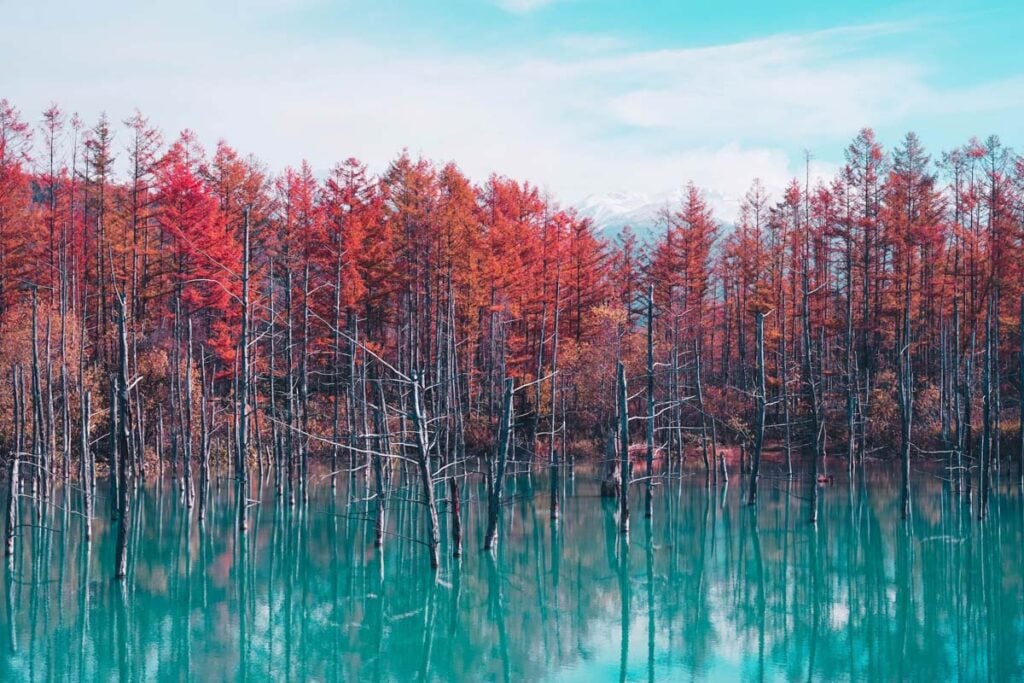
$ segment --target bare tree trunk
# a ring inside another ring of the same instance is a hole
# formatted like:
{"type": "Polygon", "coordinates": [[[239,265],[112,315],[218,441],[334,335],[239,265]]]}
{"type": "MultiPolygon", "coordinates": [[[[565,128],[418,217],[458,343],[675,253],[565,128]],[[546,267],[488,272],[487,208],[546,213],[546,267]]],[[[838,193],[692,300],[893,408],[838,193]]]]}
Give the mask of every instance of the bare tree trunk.
{"type": "Polygon", "coordinates": [[[556,390],[558,379],[558,359],[560,308],[560,267],[556,267],[555,299],[554,304],[550,392],[549,398],[550,410],[549,460],[551,469],[550,484],[550,516],[552,521],[557,521],[560,515],[560,492],[561,460],[565,460],[564,448],[561,452],[555,446],[558,429],[556,402],[556,390]]]}
{"type": "MultiPolygon", "coordinates": [[[[857,378],[860,369],[856,367],[854,347],[853,320],[853,280],[852,257],[852,238],[848,238],[847,243],[845,269],[846,273],[846,289],[847,297],[845,335],[846,356],[845,360],[846,388],[846,417],[848,437],[847,450],[847,458],[848,476],[852,482],[855,464],[856,446],[856,418],[857,378]]],[[[804,289],[807,289],[805,265],[805,280],[804,289]]],[[[813,514],[816,520],[816,507],[813,514]]],[[[815,473],[817,467],[815,462],[815,473]]]]}
{"type": "Polygon", "coordinates": [[[619,419],[620,474],[621,478],[620,503],[620,532],[625,535],[629,533],[629,505],[628,498],[631,475],[631,465],[629,455],[628,397],[624,364],[620,360],[617,364],[617,376],[619,419]]]}
{"type": "Polygon", "coordinates": [[[1019,329],[1019,340],[1020,344],[1019,359],[1020,410],[1019,441],[1020,452],[1019,457],[1020,471],[1019,475],[1020,479],[1020,485],[1024,488],[1024,294],[1021,298],[1019,329]]]}
{"type": "Polygon", "coordinates": [[[241,327],[240,331],[237,402],[236,429],[237,524],[239,532],[245,532],[248,526],[247,513],[248,502],[247,498],[248,422],[248,362],[249,294],[250,227],[250,209],[246,207],[244,215],[242,293],[241,308],[241,327]]]}
{"type": "Polygon", "coordinates": [[[84,391],[80,407],[81,418],[79,483],[82,489],[84,511],[86,540],[92,540],[92,514],[93,510],[92,489],[90,470],[90,430],[91,408],[91,391],[84,391]]]}
{"type": "Polygon", "coordinates": [[[781,389],[781,396],[783,411],[784,445],[785,459],[788,477],[792,477],[792,445],[789,382],[789,367],[786,324],[785,323],[787,313],[785,291],[785,287],[779,287],[782,291],[779,312],[781,329],[780,342],[780,352],[781,356],[779,370],[781,389]]]}
{"type": "Polygon", "coordinates": [[[62,350],[61,363],[61,419],[62,453],[64,482],[64,498],[66,511],[70,509],[71,473],[72,466],[71,443],[71,421],[69,401],[70,394],[67,367],[65,360],[65,355],[62,350]]]}
{"type": "Polygon", "coordinates": [[[119,426],[118,399],[116,379],[112,377],[110,381],[109,400],[109,427],[108,442],[109,446],[108,463],[108,477],[110,496],[109,500],[110,510],[110,517],[112,521],[117,520],[120,510],[119,502],[120,498],[119,493],[121,484],[119,480],[120,470],[117,463],[118,447],[117,439],[119,426]]]}
{"type": "MultiPolygon", "coordinates": [[[[816,523],[818,504],[818,463],[823,454],[823,420],[821,404],[816,387],[814,369],[811,353],[811,337],[809,275],[806,257],[802,275],[803,339],[803,370],[805,389],[811,413],[811,428],[814,444],[812,453],[810,515],[810,523],[816,523]]],[[[848,376],[847,397],[847,415],[851,431],[848,445],[849,467],[852,478],[853,457],[852,406],[853,387],[851,372],[848,376]]],[[[847,370],[851,370],[852,347],[847,343],[847,370]]],[[[852,340],[849,324],[847,342],[852,340]]]]}
{"type": "Polygon", "coordinates": [[[994,466],[998,474],[1001,468],[1002,461],[1001,454],[1001,391],[1002,383],[999,351],[1000,329],[1000,288],[997,283],[994,289],[992,307],[992,360],[990,372],[991,410],[992,430],[990,459],[990,469],[994,466]]]}
{"type": "Polygon", "coordinates": [[[15,539],[18,522],[18,487],[20,455],[16,450],[10,459],[8,469],[8,499],[5,534],[5,555],[8,559],[9,564],[13,569],[13,558],[15,547],[15,539]]]}
{"type": "Polygon", "coordinates": [[[303,299],[302,338],[300,368],[300,431],[299,435],[301,472],[303,501],[308,503],[309,497],[309,424],[309,384],[308,380],[309,334],[309,283],[310,269],[307,261],[304,268],[303,277],[303,299]]]}
{"type": "Polygon", "coordinates": [[[760,469],[760,464],[763,446],[766,403],[766,386],[764,352],[764,313],[756,310],[755,315],[756,372],[757,392],[756,397],[754,441],[751,476],[748,494],[748,504],[752,506],[756,504],[757,491],[760,469]]]}
{"type": "Polygon", "coordinates": [[[339,243],[335,267],[334,298],[333,345],[333,359],[332,390],[333,402],[331,460],[331,488],[332,496],[336,494],[337,484],[337,476],[341,434],[340,427],[340,413],[342,393],[343,361],[341,323],[342,299],[342,266],[343,250],[339,243]]]}
{"type": "Polygon", "coordinates": [[[412,408],[410,416],[415,434],[417,463],[420,473],[424,505],[427,510],[427,541],[431,568],[436,570],[439,566],[439,526],[433,486],[433,478],[430,467],[429,441],[426,418],[423,413],[420,384],[421,380],[417,372],[412,376],[413,384],[412,408]]]}
{"type": "Polygon", "coordinates": [[[276,341],[276,319],[275,298],[274,261],[271,259],[269,266],[268,289],[268,307],[269,403],[270,420],[276,495],[282,497],[284,490],[284,464],[282,438],[276,388],[277,382],[276,362],[277,358],[276,341]]]}
{"type": "Polygon", "coordinates": [[[117,379],[117,398],[118,426],[117,449],[118,453],[117,464],[120,482],[118,490],[118,530],[115,563],[115,579],[125,579],[127,572],[127,546],[131,516],[129,508],[128,464],[132,459],[131,419],[128,374],[128,350],[126,324],[126,309],[124,296],[118,293],[119,352],[120,356],[119,371],[117,379]]]}
{"type": "Polygon", "coordinates": [[[903,327],[901,343],[899,362],[900,371],[898,376],[901,431],[901,510],[903,519],[908,519],[910,515],[910,454],[913,404],[913,374],[911,351],[911,327],[910,323],[911,307],[911,277],[908,258],[907,282],[905,286],[905,297],[903,317],[903,327]]]}
{"type": "MultiPolygon", "coordinates": [[[[543,300],[540,329],[537,342],[534,399],[533,412],[528,425],[528,433],[526,439],[530,454],[530,465],[534,462],[537,449],[537,436],[540,417],[540,409],[542,393],[542,385],[545,339],[547,323],[547,306],[546,291],[541,294],[543,300]]],[[[546,272],[542,279],[546,290],[546,272]]]]}
{"type": "Polygon", "coordinates": [[[954,296],[953,307],[953,382],[954,404],[954,425],[956,437],[955,445],[956,467],[955,481],[957,494],[963,494],[963,471],[964,433],[965,429],[963,400],[964,396],[964,384],[962,380],[960,349],[960,318],[958,301],[954,296]]]}
{"type": "Polygon", "coordinates": [[[293,347],[293,309],[292,278],[291,267],[287,265],[286,270],[285,284],[286,296],[285,304],[287,325],[284,355],[286,360],[287,402],[287,410],[285,432],[282,454],[286,460],[287,482],[289,505],[294,507],[296,500],[296,493],[294,445],[295,416],[296,410],[293,347]]]}
{"type": "Polygon", "coordinates": [[[497,531],[506,466],[507,458],[511,440],[512,406],[514,395],[514,380],[506,377],[503,396],[496,449],[495,453],[488,464],[488,482],[489,486],[488,499],[488,519],[484,542],[484,550],[490,551],[496,548],[497,542],[497,531]]]}
{"type": "Polygon", "coordinates": [[[13,417],[12,422],[13,452],[12,457],[20,457],[24,450],[23,392],[21,390],[21,365],[15,364],[12,369],[11,383],[12,385],[12,409],[13,417]]]}
{"type": "Polygon", "coordinates": [[[185,435],[183,452],[184,460],[185,499],[187,508],[191,509],[194,505],[195,491],[192,468],[193,428],[192,418],[193,414],[192,359],[193,332],[191,316],[187,319],[187,336],[183,406],[185,429],[185,435]]]}
{"type": "Polygon", "coordinates": [[[653,505],[654,449],[654,422],[655,418],[654,381],[654,287],[651,283],[648,289],[647,324],[647,390],[646,461],[647,477],[645,491],[645,517],[649,519],[653,517],[653,505]]]}
{"type": "MultiPolygon", "coordinates": [[[[717,468],[717,464],[709,460],[707,419],[703,393],[703,389],[701,373],[701,356],[698,344],[695,339],[693,344],[695,363],[694,367],[697,398],[701,422],[701,440],[702,454],[705,473],[705,487],[709,488],[711,484],[713,466],[717,468]]],[[[727,472],[723,466],[722,474],[727,483],[728,477],[727,472]]]]}
{"type": "Polygon", "coordinates": [[[983,430],[981,446],[981,466],[979,470],[979,483],[980,495],[978,513],[979,519],[986,519],[988,512],[993,433],[992,432],[992,393],[993,337],[993,314],[992,295],[990,294],[987,302],[985,351],[982,384],[982,398],[983,430]]]}
{"type": "Polygon", "coordinates": [[[162,480],[164,472],[164,430],[163,407],[158,405],[158,416],[156,442],[156,450],[158,474],[158,480],[162,480]]]}
{"type": "Polygon", "coordinates": [[[169,409],[171,440],[171,460],[172,480],[180,486],[178,467],[180,438],[182,432],[180,420],[179,400],[180,384],[180,289],[176,295],[174,304],[173,345],[171,353],[171,376],[169,390],[170,404],[169,409]]]}
{"type": "Polygon", "coordinates": [[[201,443],[200,447],[201,453],[201,462],[199,496],[199,521],[205,520],[210,477],[210,427],[208,415],[209,400],[205,357],[205,350],[200,351],[200,373],[201,391],[200,414],[201,443]]]}
{"type": "Polygon", "coordinates": [[[32,286],[32,320],[31,325],[32,371],[31,382],[33,423],[32,438],[32,460],[33,494],[38,493],[40,499],[44,500],[48,498],[48,463],[46,453],[46,443],[41,386],[38,344],[38,317],[37,313],[38,301],[37,287],[32,286]]]}
{"type": "Polygon", "coordinates": [[[386,498],[387,494],[382,459],[384,454],[390,455],[391,447],[387,421],[387,409],[382,382],[378,378],[377,385],[377,405],[374,411],[375,427],[378,445],[372,459],[374,470],[376,509],[374,546],[378,548],[383,547],[383,539],[386,522],[386,498]]]}

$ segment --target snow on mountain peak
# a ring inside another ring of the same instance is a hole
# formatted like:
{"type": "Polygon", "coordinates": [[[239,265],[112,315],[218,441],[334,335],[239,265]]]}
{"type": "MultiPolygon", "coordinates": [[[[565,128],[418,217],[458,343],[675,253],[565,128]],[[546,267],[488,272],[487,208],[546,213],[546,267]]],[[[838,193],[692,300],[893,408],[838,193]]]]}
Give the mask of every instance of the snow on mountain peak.
{"type": "Polygon", "coordinates": [[[660,195],[624,191],[590,195],[575,206],[580,216],[591,218],[598,232],[610,239],[614,238],[624,226],[629,225],[641,240],[645,240],[659,231],[660,215],[664,208],[672,202],[674,193],[667,193],[660,195]]]}

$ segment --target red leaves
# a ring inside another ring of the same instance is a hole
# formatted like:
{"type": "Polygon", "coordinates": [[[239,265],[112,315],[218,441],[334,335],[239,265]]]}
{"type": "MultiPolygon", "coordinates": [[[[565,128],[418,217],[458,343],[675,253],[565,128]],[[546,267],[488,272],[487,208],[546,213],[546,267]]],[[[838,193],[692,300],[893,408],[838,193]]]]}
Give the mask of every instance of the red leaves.
{"type": "Polygon", "coordinates": [[[4,312],[21,296],[20,291],[29,273],[30,266],[32,223],[34,215],[31,199],[30,179],[25,168],[30,160],[29,147],[31,136],[28,125],[21,120],[19,112],[5,99],[0,99],[0,325],[4,312]]]}
{"type": "Polygon", "coordinates": [[[718,233],[717,223],[700,190],[692,182],[687,185],[686,193],[680,206],[664,217],[667,223],[665,237],[655,245],[649,269],[650,276],[655,286],[655,298],[661,306],[665,306],[679,313],[687,312],[692,325],[701,320],[710,286],[711,272],[711,250],[718,233]]]}
{"type": "Polygon", "coordinates": [[[205,326],[209,345],[228,367],[234,358],[239,308],[237,301],[240,293],[241,247],[228,227],[216,199],[194,171],[198,164],[190,138],[183,135],[162,160],[157,178],[158,223],[171,247],[168,271],[173,273],[172,286],[174,292],[180,294],[184,315],[197,317],[205,326]]]}

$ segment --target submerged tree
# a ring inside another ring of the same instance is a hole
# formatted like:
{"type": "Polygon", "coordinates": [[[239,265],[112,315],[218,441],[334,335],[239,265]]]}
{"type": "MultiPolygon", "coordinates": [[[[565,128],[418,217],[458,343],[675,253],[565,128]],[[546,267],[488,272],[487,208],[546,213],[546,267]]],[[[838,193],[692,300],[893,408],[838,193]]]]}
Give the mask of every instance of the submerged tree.
{"type": "Polygon", "coordinates": [[[870,128],[857,133],[836,178],[792,180],[779,197],[757,180],[743,199],[734,228],[722,228],[700,188],[689,182],[647,241],[629,229],[607,241],[591,219],[557,203],[532,184],[495,175],[477,184],[456,167],[402,154],[379,176],[351,158],[319,180],[307,162],[277,174],[221,142],[209,156],[187,130],[165,147],[162,134],[137,112],[119,134],[105,117],[89,126],[50,107],[35,135],[10,102],[0,106],[0,368],[11,391],[0,392],[0,450],[8,477],[7,552],[15,554],[20,496],[94,517],[96,475],[110,477],[111,513],[130,541],[131,503],[146,477],[168,470],[188,509],[194,501],[198,466],[199,518],[207,519],[208,489],[224,469],[236,477],[237,527],[244,532],[266,478],[291,506],[305,506],[322,482],[345,489],[346,515],[361,505],[374,520],[375,546],[408,522],[400,502],[416,498],[431,566],[463,553],[466,508],[487,507],[486,548],[495,548],[512,475],[538,465],[550,472],[550,519],[559,519],[563,484],[577,462],[605,451],[622,531],[628,531],[630,483],[643,483],[645,517],[653,514],[655,490],[696,466],[710,489],[738,471],[749,503],[756,503],[763,478],[780,472],[808,483],[812,522],[837,453],[852,485],[867,455],[891,454],[898,460],[902,511],[912,510],[912,462],[922,457],[947,465],[956,492],[976,491],[979,516],[987,514],[996,474],[1009,463],[1024,469],[1018,425],[1024,309],[1021,286],[1024,162],[995,137],[971,141],[933,163],[914,134],[887,153],[870,128]],[[636,396],[627,392],[627,376],[646,380],[636,396]],[[115,160],[126,142],[126,165],[115,160]]]}

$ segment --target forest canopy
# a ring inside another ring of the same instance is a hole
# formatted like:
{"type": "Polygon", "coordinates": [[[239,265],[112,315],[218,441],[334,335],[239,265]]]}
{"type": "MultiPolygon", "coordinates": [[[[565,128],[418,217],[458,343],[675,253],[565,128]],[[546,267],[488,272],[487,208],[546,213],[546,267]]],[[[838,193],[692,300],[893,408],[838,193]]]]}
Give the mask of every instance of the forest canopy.
{"type": "MultiPolygon", "coordinates": [[[[133,430],[139,464],[169,448],[170,440],[192,441],[191,395],[206,392],[214,415],[235,410],[238,391],[246,391],[245,427],[262,446],[244,456],[260,458],[285,423],[310,454],[337,456],[338,444],[374,420],[365,408],[371,380],[388,369],[421,380],[429,415],[444,416],[443,443],[481,454],[493,447],[505,378],[532,389],[515,392],[515,453],[529,460],[558,440],[566,458],[598,456],[616,417],[615,365],[622,360],[629,378],[645,375],[648,316],[651,320],[653,429],[659,450],[683,460],[715,443],[748,447],[757,441],[758,398],[764,405],[760,436],[792,455],[834,452],[849,458],[936,449],[970,455],[980,448],[998,458],[1002,441],[1019,433],[1022,272],[1024,244],[1024,161],[994,136],[931,157],[912,132],[887,150],[867,127],[851,141],[839,174],[823,182],[797,177],[775,198],[754,178],[733,226],[718,221],[698,185],[691,181],[649,241],[627,228],[611,237],[525,181],[494,175],[477,184],[456,167],[401,153],[379,176],[355,159],[342,160],[321,178],[305,162],[277,171],[221,142],[207,151],[190,130],[170,139],[138,112],[120,123],[103,116],[90,125],[54,106],[32,122],[4,99],[0,111],[0,373],[17,390],[0,392],[0,444],[32,442],[69,458],[79,425],[83,391],[92,390],[94,412],[107,403],[106,381],[118,370],[118,299],[123,296],[133,430]],[[29,411],[19,388],[26,376],[42,403],[29,411]]],[[[211,438],[211,456],[228,461],[237,442],[230,428],[211,438]]],[[[642,394],[628,397],[642,414],[642,394]]],[[[639,440],[645,427],[629,426],[639,440]]]]}

